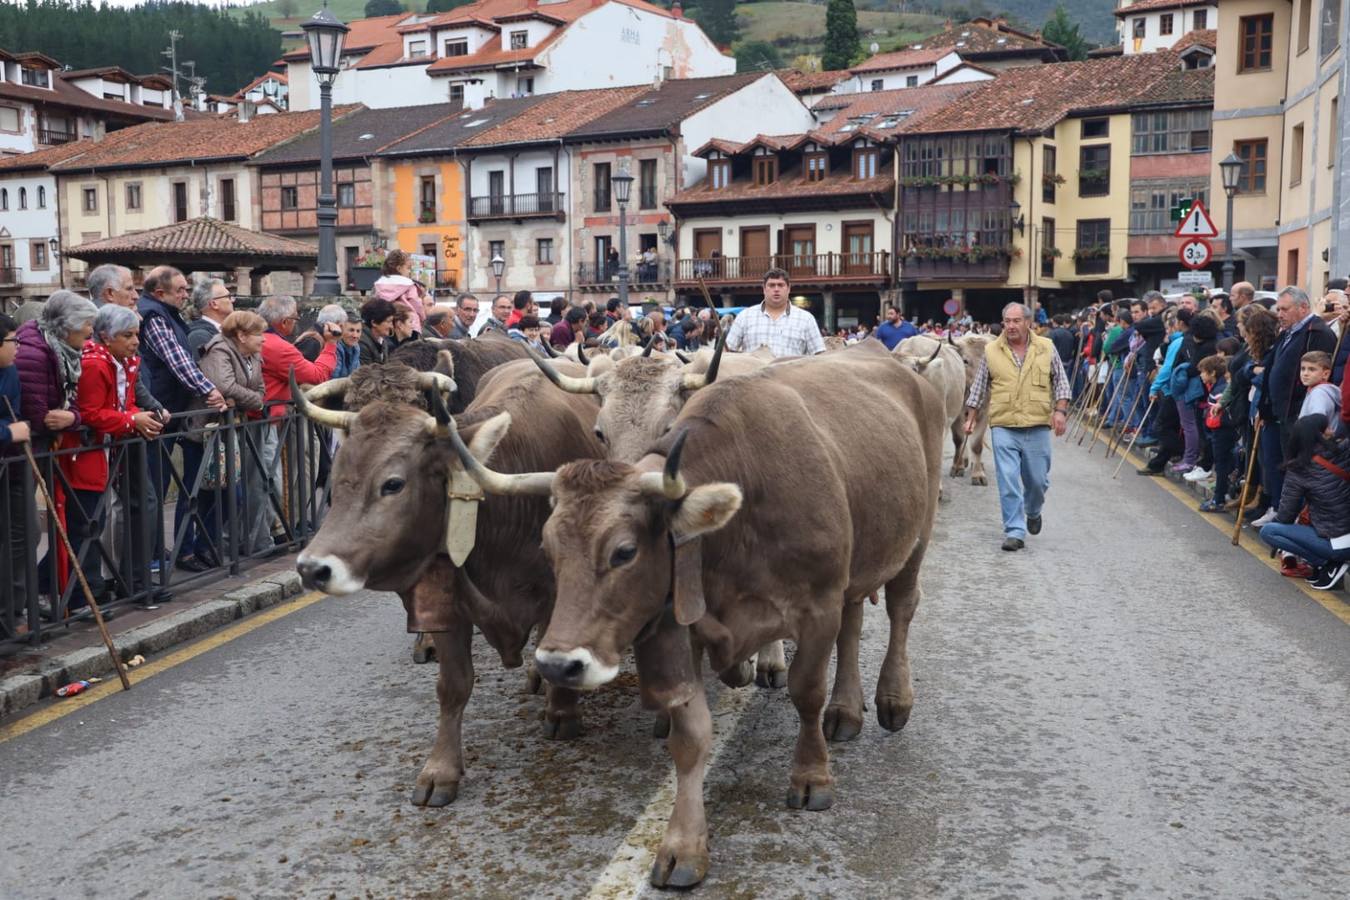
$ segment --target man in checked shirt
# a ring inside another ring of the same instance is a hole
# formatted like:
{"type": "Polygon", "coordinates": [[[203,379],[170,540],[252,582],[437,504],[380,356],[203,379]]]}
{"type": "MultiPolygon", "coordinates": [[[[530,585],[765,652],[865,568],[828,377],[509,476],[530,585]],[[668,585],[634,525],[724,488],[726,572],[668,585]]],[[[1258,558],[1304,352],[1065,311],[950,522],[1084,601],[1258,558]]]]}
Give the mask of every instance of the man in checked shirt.
{"type": "Polygon", "coordinates": [[[1005,538],[1001,549],[1013,552],[1024,548],[1027,535],[1041,532],[1042,513],[1051,460],[1051,430],[1057,437],[1065,432],[1071,389],[1063,364],[1050,339],[1031,334],[1032,313],[1025,305],[1012,302],[1002,312],[1003,333],[986,347],[984,359],[979,363],[966,403],[965,433],[972,434],[980,408],[988,395],[989,415],[1005,538]]]}

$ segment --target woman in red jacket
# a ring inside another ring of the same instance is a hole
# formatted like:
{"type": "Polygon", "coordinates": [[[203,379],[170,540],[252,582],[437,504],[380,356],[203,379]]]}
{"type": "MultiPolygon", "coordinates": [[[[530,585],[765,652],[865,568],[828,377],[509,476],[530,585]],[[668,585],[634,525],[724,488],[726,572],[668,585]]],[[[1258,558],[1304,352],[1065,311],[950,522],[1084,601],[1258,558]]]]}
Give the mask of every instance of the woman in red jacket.
{"type": "MultiPolygon", "coordinates": [[[[76,502],[71,514],[73,536],[81,539],[80,561],[91,589],[97,595],[106,593],[101,571],[101,556],[98,545],[108,504],[105,500],[109,478],[108,451],[103,445],[109,441],[141,434],[152,438],[163,426],[155,414],[138,410],[135,401],[135,387],[141,362],[138,356],[140,316],[133,310],[108,303],[100,309],[94,321],[93,336],[83,347],[76,402],[83,425],[90,430],[90,443],[96,448],[76,455],[69,467],[68,477],[76,502]]],[[[84,603],[77,596],[70,605],[73,610],[84,603]]]]}

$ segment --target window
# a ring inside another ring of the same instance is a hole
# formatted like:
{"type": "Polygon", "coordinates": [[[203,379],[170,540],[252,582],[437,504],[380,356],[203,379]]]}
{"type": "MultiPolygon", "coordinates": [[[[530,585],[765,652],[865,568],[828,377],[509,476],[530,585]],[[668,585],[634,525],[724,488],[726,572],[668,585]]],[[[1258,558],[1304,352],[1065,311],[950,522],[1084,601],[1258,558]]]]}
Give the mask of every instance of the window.
{"type": "Polygon", "coordinates": [[[1264,14],[1239,18],[1239,60],[1238,73],[1268,70],[1272,67],[1273,36],[1273,14],[1264,14]]]}
{"type": "Polygon", "coordinates": [[[1141,40],[1145,38],[1146,34],[1146,18],[1139,17],[1133,20],[1133,37],[1137,40],[1141,40]]]}
{"type": "Polygon", "coordinates": [[[1292,128],[1290,144],[1290,187],[1301,183],[1303,176],[1304,137],[1304,125],[1300,123],[1292,128]]]}
{"type": "Polygon", "coordinates": [[[447,40],[444,45],[444,51],[443,55],[447,57],[466,56],[469,52],[467,39],[457,39],[455,40],[447,40]]]}
{"type": "Polygon", "coordinates": [[[823,180],[828,172],[828,154],[823,152],[813,152],[804,155],[804,165],[807,182],[814,182],[823,180]]]}
{"type": "Polygon", "coordinates": [[[536,189],[538,201],[537,208],[538,212],[553,212],[558,199],[555,195],[554,185],[553,170],[551,166],[536,168],[536,189]]]}
{"type": "Polygon", "coordinates": [[[533,77],[523,77],[518,79],[517,84],[517,96],[532,96],[534,92],[534,81],[533,77]]]}
{"type": "Polygon", "coordinates": [[[172,190],[174,209],[174,222],[182,222],[187,220],[188,216],[188,185],[184,182],[175,182],[172,186],[172,190]]]}
{"type": "Polygon", "coordinates": [[[639,208],[644,209],[653,209],[657,207],[657,161],[653,159],[646,159],[639,162],[639,208]]]}
{"type": "Polygon", "coordinates": [[[45,186],[39,186],[37,189],[37,209],[46,209],[46,195],[45,186]]]}
{"type": "Polygon", "coordinates": [[[879,152],[874,147],[854,150],[853,171],[855,179],[866,179],[876,177],[879,152]]]}
{"type": "Polygon", "coordinates": [[[510,32],[510,49],[514,50],[525,49],[528,44],[528,31],[524,30],[510,32]]]}
{"type": "Polygon", "coordinates": [[[1041,256],[1041,277],[1054,278],[1056,239],[1055,233],[1056,229],[1055,219],[1047,217],[1042,219],[1041,236],[1042,247],[1041,256]]]}
{"type": "Polygon", "coordinates": [[[712,160],[708,162],[709,176],[708,182],[711,189],[718,190],[729,186],[731,179],[731,160],[720,159],[722,160],[712,160]]]}
{"type": "Polygon", "coordinates": [[[43,88],[49,88],[49,73],[46,69],[28,68],[21,68],[21,83],[25,85],[43,88]]]}
{"type": "Polygon", "coordinates": [[[20,187],[18,193],[18,210],[26,210],[28,206],[28,202],[27,187],[20,187]]]}
{"type": "Polygon", "coordinates": [[[1077,238],[1075,250],[1076,270],[1078,274],[1106,274],[1110,269],[1110,219],[1077,220],[1077,238]]]}
{"type": "Polygon", "coordinates": [[[464,85],[460,84],[451,84],[449,87],[449,99],[452,104],[457,104],[462,106],[464,102],[464,85]]]}
{"type": "MultiPolygon", "coordinates": [[[[229,222],[237,221],[237,212],[235,182],[234,178],[222,178],[219,183],[220,205],[220,215],[222,220],[229,222]]],[[[342,189],[343,185],[339,185],[339,205],[341,205],[342,189]]]]}
{"type": "Polygon", "coordinates": [[[1297,43],[1297,52],[1301,54],[1308,50],[1310,44],[1311,24],[1313,4],[1311,0],[1299,0],[1297,43]]]}
{"type": "Polygon", "coordinates": [[[1245,163],[1238,189],[1244,193],[1264,193],[1266,189],[1268,139],[1257,139],[1259,140],[1237,141],[1234,145],[1234,152],[1245,163]]]}
{"type": "Polygon", "coordinates": [[[1286,253],[1286,276],[1284,280],[1285,284],[1297,284],[1300,280],[1300,254],[1298,249],[1289,249],[1286,253]]]}
{"type": "Polygon", "coordinates": [[[594,181],[594,211],[609,211],[611,207],[611,165],[607,163],[598,163],[593,165],[594,181]]]}
{"type": "Polygon", "coordinates": [[[764,156],[753,159],[754,186],[765,186],[773,184],[776,180],[778,165],[777,157],[772,156],[764,156]]]}
{"type": "MultiPolygon", "coordinates": [[[[493,240],[488,242],[488,262],[495,258],[500,257],[506,261],[505,246],[504,240],[493,240]]],[[[491,272],[490,264],[487,271],[491,272]]]]}
{"type": "Polygon", "coordinates": [[[82,207],[84,212],[89,213],[96,213],[98,210],[98,194],[96,188],[82,188],[82,207]]]}
{"type": "Polygon", "coordinates": [[[351,181],[337,184],[336,201],[338,208],[351,208],[356,206],[356,186],[351,181]]]}
{"type": "Polygon", "coordinates": [[[1160,16],[1159,30],[1161,35],[1171,35],[1173,32],[1173,26],[1174,18],[1173,14],[1168,13],[1160,16]]]}
{"type": "Polygon", "coordinates": [[[7,211],[9,207],[9,200],[8,189],[0,188],[0,211],[7,211]]]}
{"type": "Polygon", "coordinates": [[[428,45],[426,40],[412,40],[408,42],[408,58],[418,58],[426,56],[428,51],[428,45]]]}
{"type": "Polygon", "coordinates": [[[423,243],[421,246],[421,255],[432,257],[433,259],[437,257],[437,245],[434,243],[423,243]]]}
{"type": "Polygon", "coordinates": [[[293,186],[281,187],[280,198],[281,210],[296,210],[298,207],[298,188],[293,186]]]}
{"type": "Polygon", "coordinates": [[[142,207],[142,187],[140,183],[129,183],[125,185],[124,195],[125,197],[125,207],[128,212],[133,211],[140,211],[142,207]]]}
{"type": "Polygon", "coordinates": [[[1164,154],[1209,151],[1212,114],[1210,110],[1174,110],[1136,114],[1132,116],[1132,155],[1164,154]]]}
{"type": "Polygon", "coordinates": [[[421,176],[419,186],[419,220],[434,220],[436,213],[436,180],[434,176],[421,176]]]}
{"type": "Polygon", "coordinates": [[[543,265],[550,265],[554,263],[553,254],[553,238],[542,238],[536,240],[536,264],[543,265]]]}
{"type": "Polygon", "coordinates": [[[1193,13],[1193,21],[1192,30],[1207,30],[1207,10],[1198,10],[1193,13]]]}
{"type": "Polygon", "coordinates": [[[875,92],[884,90],[884,79],[873,79],[870,83],[870,90],[875,92]]]}
{"type": "Polygon", "coordinates": [[[48,269],[48,247],[46,242],[42,240],[34,239],[29,241],[30,253],[30,269],[36,271],[43,271],[48,269]]]}
{"type": "Polygon", "coordinates": [[[14,133],[18,133],[20,130],[21,119],[19,110],[12,107],[0,106],[0,131],[14,133]]]}
{"type": "Polygon", "coordinates": [[[1109,138],[1109,118],[1093,118],[1082,120],[1081,127],[1081,140],[1109,138]]]}
{"type": "Polygon", "coordinates": [[[1171,219],[1171,210],[1182,204],[1182,200],[1199,200],[1209,206],[1209,183],[1207,178],[1196,179],[1164,180],[1135,182],[1131,185],[1129,230],[1130,234],[1158,234],[1171,235],[1178,224],[1171,219]]]}
{"type": "Polygon", "coordinates": [[[1057,176],[1057,152],[1055,146],[1044,146],[1043,151],[1043,163],[1042,198],[1044,202],[1054,203],[1056,199],[1057,176]]]}
{"type": "Polygon", "coordinates": [[[1079,185],[1079,197],[1104,196],[1109,194],[1111,169],[1110,145],[1095,145],[1080,148],[1079,185]]]}
{"type": "Polygon", "coordinates": [[[906,76],[905,87],[914,87],[918,86],[919,80],[919,76],[915,75],[906,76]]]}
{"type": "Polygon", "coordinates": [[[1340,30],[1341,8],[1340,0],[1323,0],[1322,6],[1320,44],[1319,50],[1321,57],[1329,54],[1340,45],[1340,30]]]}

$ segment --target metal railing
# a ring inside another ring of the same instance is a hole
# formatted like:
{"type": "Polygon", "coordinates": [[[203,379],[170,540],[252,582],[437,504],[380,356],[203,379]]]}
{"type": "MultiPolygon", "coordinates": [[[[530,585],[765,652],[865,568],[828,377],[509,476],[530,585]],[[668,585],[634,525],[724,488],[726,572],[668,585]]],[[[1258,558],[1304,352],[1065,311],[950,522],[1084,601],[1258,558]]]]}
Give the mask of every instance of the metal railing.
{"type": "Polygon", "coordinates": [[[8,286],[21,284],[20,270],[16,267],[0,267],[0,286],[8,286]]]}
{"type": "MultiPolygon", "coordinates": [[[[629,270],[630,284],[666,285],[671,281],[671,261],[667,259],[659,259],[654,263],[648,264],[640,262],[630,263],[629,270]]],[[[577,268],[577,283],[583,288],[596,285],[611,286],[617,284],[618,276],[618,263],[607,263],[581,262],[577,268]]]]}
{"type": "Polygon", "coordinates": [[[43,144],[56,145],[73,142],[77,139],[77,135],[74,131],[70,131],[63,128],[55,128],[48,126],[38,126],[38,142],[43,144]]]}
{"type": "Polygon", "coordinates": [[[489,195],[470,198],[469,209],[470,218],[510,217],[540,215],[558,215],[564,210],[562,194],[557,192],[542,193],[489,195]]]}
{"type": "MultiPolygon", "coordinates": [[[[288,403],[284,414],[265,419],[245,419],[230,411],[221,416],[199,412],[176,415],[162,435],[149,441],[138,437],[94,445],[87,435],[79,446],[34,449],[38,469],[60,508],[73,549],[104,611],[161,601],[167,590],[191,589],[241,572],[254,562],[302,548],[317,530],[327,508],[333,441],[330,431],[302,417],[288,403]],[[103,492],[73,491],[69,470],[77,454],[103,451],[108,459],[109,484],[103,492]],[[197,561],[193,572],[178,567],[190,555],[197,561]]],[[[0,653],[39,643],[73,622],[92,618],[77,579],[69,569],[53,517],[61,513],[43,507],[33,473],[18,447],[10,446],[0,465],[0,513],[9,527],[0,551],[0,653]]]]}
{"type": "Polygon", "coordinates": [[[889,277],[889,253],[885,251],[861,253],[784,254],[764,256],[723,257],[679,260],[676,281],[685,282],[702,280],[716,282],[759,281],[770,268],[780,268],[786,270],[794,281],[816,279],[843,279],[882,280],[889,277]]]}

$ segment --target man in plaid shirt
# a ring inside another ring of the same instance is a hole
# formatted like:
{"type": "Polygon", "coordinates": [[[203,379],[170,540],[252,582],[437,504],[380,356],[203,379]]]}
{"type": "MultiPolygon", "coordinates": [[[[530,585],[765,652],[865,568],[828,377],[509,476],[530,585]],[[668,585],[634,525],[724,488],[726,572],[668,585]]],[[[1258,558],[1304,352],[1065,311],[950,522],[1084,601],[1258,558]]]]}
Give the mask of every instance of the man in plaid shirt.
{"type": "Polygon", "coordinates": [[[790,284],[789,275],[781,268],[771,268],[764,274],[763,287],[764,300],[760,305],[744,309],[736,318],[727,337],[727,348],[734,351],[751,352],[766,345],[775,357],[812,355],[824,352],[825,346],[815,319],[809,312],[792,306],[788,299],[790,284]]]}

